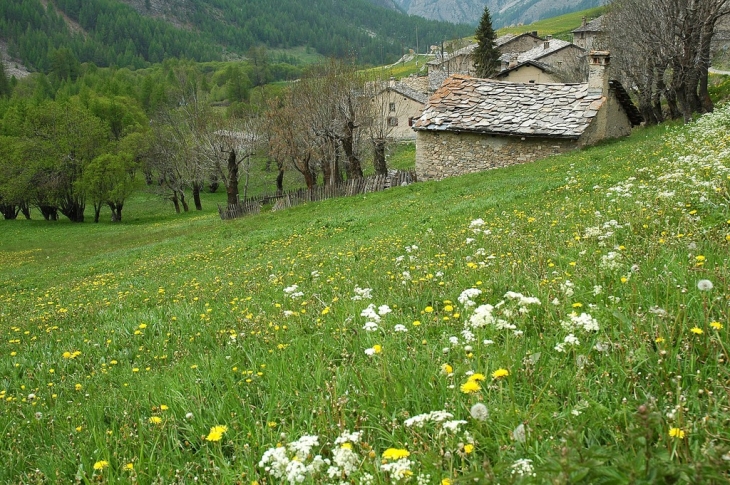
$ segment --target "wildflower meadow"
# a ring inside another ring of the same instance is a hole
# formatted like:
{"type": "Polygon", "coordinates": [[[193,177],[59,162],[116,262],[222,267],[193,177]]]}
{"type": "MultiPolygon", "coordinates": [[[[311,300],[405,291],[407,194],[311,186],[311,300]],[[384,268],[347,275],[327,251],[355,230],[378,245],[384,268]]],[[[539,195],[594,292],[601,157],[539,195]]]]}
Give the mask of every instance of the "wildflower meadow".
{"type": "Polygon", "coordinates": [[[320,203],[223,222],[213,213],[134,220],[134,200],[127,205],[128,221],[119,225],[2,221],[0,229],[0,482],[13,483],[441,484],[474,483],[727,483],[730,476],[730,373],[728,369],[730,210],[730,108],[726,106],[687,125],[639,129],[628,139],[526,165],[320,203]]]}

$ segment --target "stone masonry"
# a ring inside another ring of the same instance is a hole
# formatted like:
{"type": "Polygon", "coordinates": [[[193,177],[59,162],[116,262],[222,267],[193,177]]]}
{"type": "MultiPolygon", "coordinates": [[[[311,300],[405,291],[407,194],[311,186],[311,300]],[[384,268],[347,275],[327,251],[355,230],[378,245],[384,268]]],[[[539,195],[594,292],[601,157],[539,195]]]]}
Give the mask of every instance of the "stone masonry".
{"type": "Polygon", "coordinates": [[[493,136],[465,133],[444,132],[440,133],[417,132],[416,170],[420,180],[439,180],[444,178],[525,163],[578,148],[577,140],[540,138],[528,138],[493,136]]]}

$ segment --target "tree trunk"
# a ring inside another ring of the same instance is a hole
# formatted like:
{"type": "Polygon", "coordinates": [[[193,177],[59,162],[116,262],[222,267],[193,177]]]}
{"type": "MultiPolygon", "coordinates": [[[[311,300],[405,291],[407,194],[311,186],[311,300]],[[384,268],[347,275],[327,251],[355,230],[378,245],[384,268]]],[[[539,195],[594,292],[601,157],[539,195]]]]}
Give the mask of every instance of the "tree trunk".
{"type": "Polygon", "coordinates": [[[94,223],[98,223],[100,218],[100,212],[102,207],[102,203],[96,203],[96,202],[92,205],[94,205],[94,223]]]}
{"type": "Polygon", "coordinates": [[[58,220],[58,208],[54,206],[40,205],[38,207],[42,214],[45,220],[50,221],[54,221],[58,220]]]}
{"type": "Polygon", "coordinates": [[[667,88],[665,92],[665,96],[667,100],[667,104],[669,109],[670,118],[674,120],[681,118],[681,113],[679,109],[676,94],[671,88],[667,88]]]}
{"type": "Polygon", "coordinates": [[[373,139],[374,151],[374,158],[373,162],[376,174],[387,175],[388,172],[385,157],[386,139],[373,139]]]}
{"type": "Polygon", "coordinates": [[[109,202],[107,203],[111,210],[111,222],[121,222],[122,218],[122,214],[123,202],[109,202]]]}
{"type": "Polygon", "coordinates": [[[203,182],[193,182],[192,187],[195,207],[197,211],[202,211],[202,204],[200,194],[203,186],[203,182]]]}
{"type": "Polygon", "coordinates": [[[180,214],[181,211],[178,197],[176,191],[173,191],[173,195],[172,195],[171,199],[174,205],[176,213],[180,214]]]}
{"type": "Polygon", "coordinates": [[[284,190],[283,187],[284,171],[283,166],[278,169],[279,170],[278,174],[276,178],[276,191],[277,195],[282,195],[284,190]]]}
{"type": "Polygon", "coordinates": [[[24,202],[20,204],[20,209],[26,219],[26,220],[30,220],[31,218],[30,208],[27,202],[24,202]]]}
{"type": "Polygon", "coordinates": [[[238,187],[239,169],[236,152],[232,149],[229,154],[228,162],[227,166],[228,170],[227,191],[227,202],[229,206],[235,206],[238,204],[239,192],[238,187]]]}
{"type": "Polygon", "coordinates": [[[354,125],[351,121],[346,124],[345,135],[341,141],[343,149],[346,155],[348,163],[347,170],[348,179],[353,178],[362,178],[363,174],[360,159],[354,154],[354,125]]]}
{"type": "Polygon", "coordinates": [[[10,204],[2,204],[0,207],[0,211],[3,215],[5,220],[12,220],[16,219],[19,212],[20,208],[14,205],[10,204]]]}
{"type": "Polygon", "coordinates": [[[189,212],[189,207],[187,202],[185,198],[185,195],[183,191],[180,191],[178,196],[184,212],[189,212]]]}

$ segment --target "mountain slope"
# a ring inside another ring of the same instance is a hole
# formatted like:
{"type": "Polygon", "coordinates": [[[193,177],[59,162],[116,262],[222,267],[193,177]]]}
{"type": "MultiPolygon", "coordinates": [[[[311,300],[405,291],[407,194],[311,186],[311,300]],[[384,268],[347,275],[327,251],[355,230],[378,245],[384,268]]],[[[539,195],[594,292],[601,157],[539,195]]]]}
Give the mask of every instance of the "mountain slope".
{"type": "Polygon", "coordinates": [[[477,24],[483,12],[485,6],[489,7],[494,26],[499,27],[515,24],[526,24],[537,20],[571,12],[590,8],[604,4],[605,0],[458,0],[394,0],[398,7],[409,14],[421,16],[426,18],[447,21],[457,23],[477,24]]]}
{"type": "MultiPolygon", "coordinates": [[[[220,59],[228,53],[245,54],[249,48],[259,45],[282,49],[307,46],[326,56],[357,59],[360,63],[383,64],[401,57],[404,48],[415,47],[417,31],[421,45],[472,34],[472,28],[407,15],[383,6],[375,6],[366,0],[282,0],[273,3],[256,0],[56,0],[26,0],[22,2],[0,2],[0,39],[8,42],[9,52],[36,69],[48,72],[52,67],[52,56],[59,45],[69,49],[78,60],[104,66],[110,65],[139,67],[171,57],[184,57],[200,61],[220,59]],[[69,22],[79,25],[76,33],[69,27],[69,22]]],[[[392,0],[377,0],[380,4],[395,7],[392,0]]]]}

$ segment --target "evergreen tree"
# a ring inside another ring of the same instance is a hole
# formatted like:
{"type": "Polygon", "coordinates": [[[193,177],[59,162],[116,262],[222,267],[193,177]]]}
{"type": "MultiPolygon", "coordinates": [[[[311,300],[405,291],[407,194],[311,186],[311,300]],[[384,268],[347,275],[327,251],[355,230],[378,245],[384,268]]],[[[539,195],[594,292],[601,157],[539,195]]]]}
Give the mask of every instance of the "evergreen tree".
{"type": "Polygon", "coordinates": [[[491,76],[498,72],[500,65],[499,57],[500,53],[495,44],[496,35],[492,25],[491,16],[488,7],[485,7],[479,24],[475,32],[475,36],[478,43],[477,47],[473,53],[474,62],[477,76],[482,78],[486,78],[491,76]]]}
{"type": "Polygon", "coordinates": [[[12,88],[10,81],[7,77],[4,67],[4,64],[2,60],[0,60],[0,98],[5,97],[10,97],[12,88]]]}

